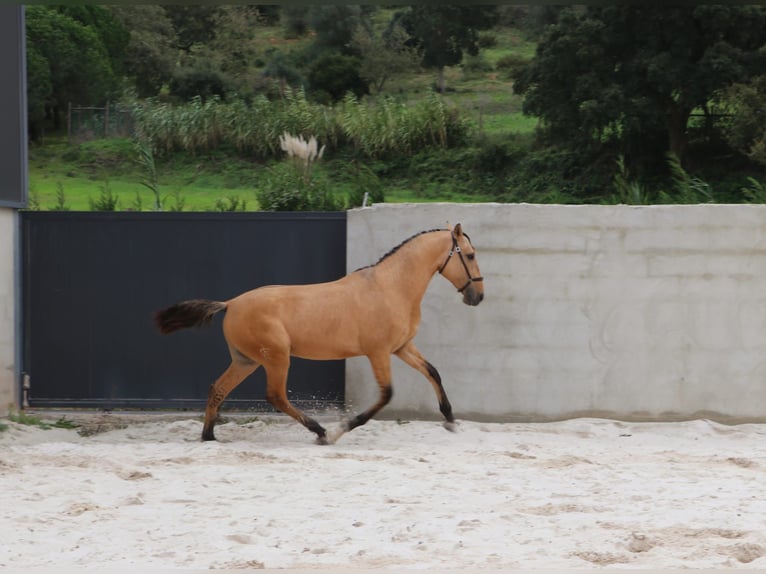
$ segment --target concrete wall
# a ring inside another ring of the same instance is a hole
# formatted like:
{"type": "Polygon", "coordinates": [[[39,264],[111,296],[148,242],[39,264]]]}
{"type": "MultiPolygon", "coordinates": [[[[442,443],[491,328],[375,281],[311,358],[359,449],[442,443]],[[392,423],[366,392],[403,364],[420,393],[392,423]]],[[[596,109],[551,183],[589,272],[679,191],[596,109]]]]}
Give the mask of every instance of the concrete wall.
{"type": "MultiPolygon", "coordinates": [[[[473,241],[485,282],[485,301],[476,308],[465,306],[450,284],[438,275],[433,279],[423,303],[423,318],[415,343],[440,372],[457,418],[493,420],[545,420],[587,415],[629,419],[676,419],[702,416],[730,422],[749,420],[766,421],[766,206],[580,206],[423,204],[419,205],[378,205],[348,213],[348,269],[373,263],[390,248],[420,230],[461,222],[473,241]]],[[[425,379],[394,357],[394,397],[385,416],[439,417],[436,401],[425,379]]],[[[365,358],[347,361],[347,399],[355,413],[375,401],[377,389],[365,358]]]]}
{"type": "Polygon", "coordinates": [[[17,212],[12,209],[0,207],[0,416],[6,415],[10,405],[17,405],[19,401],[16,358],[17,348],[15,338],[16,334],[15,291],[16,284],[15,269],[15,252],[17,212]]]}

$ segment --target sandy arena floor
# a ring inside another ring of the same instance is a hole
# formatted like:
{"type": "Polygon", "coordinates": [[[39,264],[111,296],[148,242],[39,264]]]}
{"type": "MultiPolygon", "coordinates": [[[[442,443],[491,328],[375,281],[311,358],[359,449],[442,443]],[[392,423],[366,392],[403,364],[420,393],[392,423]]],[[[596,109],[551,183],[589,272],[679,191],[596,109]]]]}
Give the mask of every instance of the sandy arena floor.
{"type": "Polygon", "coordinates": [[[201,423],[191,415],[186,420],[134,422],[127,425],[89,424],[78,431],[13,425],[0,436],[0,567],[134,568],[432,568],[766,568],[766,425],[725,426],[705,421],[681,423],[623,423],[594,419],[532,424],[491,424],[461,421],[458,433],[449,433],[435,422],[372,421],[331,446],[315,446],[311,434],[289,419],[274,417],[243,424],[232,422],[217,427],[217,443],[199,443],[201,423]]]}

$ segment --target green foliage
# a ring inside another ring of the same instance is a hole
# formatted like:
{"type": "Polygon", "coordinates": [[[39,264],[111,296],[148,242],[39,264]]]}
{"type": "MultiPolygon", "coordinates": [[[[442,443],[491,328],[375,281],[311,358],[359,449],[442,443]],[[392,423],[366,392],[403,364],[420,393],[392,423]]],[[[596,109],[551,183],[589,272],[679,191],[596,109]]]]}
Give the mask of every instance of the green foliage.
{"type": "Polygon", "coordinates": [[[318,170],[307,180],[303,175],[302,171],[298,169],[290,162],[282,162],[271,167],[263,187],[256,192],[258,201],[262,209],[268,211],[335,211],[344,209],[344,201],[333,194],[331,185],[325,174],[318,170]]]}
{"type": "Polygon", "coordinates": [[[357,57],[334,53],[329,53],[318,58],[313,62],[308,71],[308,80],[312,90],[321,94],[327,94],[332,102],[339,101],[348,92],[352,93],[357,97],[361,97],[369,91],[369,87],[367,83],[360,75],[361,60],[357,57]]]}
{"type": "Polygon", "coordinates": [[[340,110],[340,120],[342,131],[357,151],[369,157],[385,157],[394,154],[405,155],[426,147],[445,147],[464,143],[468,132],[467,125],[457,110],[449,108],[442,98],[433,92],[411,107],[389,98],[384,98],[373,104],[360,102],[355,96],[347,95],[340,110]]]}
{"type": "Polygon", "coordinates": [[[69,211],[69,206],[67,205],[65,193],[63,184],[60,182],[56,182],[56,202],[51,209],[53,211],[69,211]]]}
{"type": "Polygon", "coordinates": [[[123,59],[123,65],[126,73],[139,97],[148,97],[158,95],[166,79],[172,75],[177,60],[177,39],[175,29],[164,8],[159,5],[131,4],[110,5],[112,15],[129,33],[128,44],[123,59]]]}
{"type": "Polygon", "coordinates": [[[363,206],[366,194],[367,198],[367,204],[380,203],[385,202],[384,191],[380,179],[370,167],[356,160],[353,165],[353,171],[351,181],[352,188],[348,196],[348,208],[353,208],[363,206]]]}
{"type": "Polygon", "coordinates": [[[196,154],[212,150],[225,144],[233,146],[242,154],[261,159],[272,158],[279,155],[278,138],[284,133],[314,135],[333,149],[348,140],[361,154],[371,157],[380,157],[393,153],[408,153],[421,147],[462,145],[467,140],[469,127],[465,119],[457,108],[451,107],[438,95],[433,92],[410,107],[386,97],[376,102],[361,101],[352,94],[347,95],[342,105],[335,109],[309,102],[303,90],[288,90],[283,100],[273,101],[257,96],[249,105],[238,98],[227,103],[215,98],[203,102],[199,97],[184,105],[175,106],[151,100],[134,104],[136,131],[140,140],[152,143],[151,150],[161,155],[179,151],[196,154]]]}
{"type": "MultiPolygon", "coordinates": [[[[28,61],[32,64],[27,70],[30,89],[28,93],[31,125],[34,134],[41,130],[45,108],[53,110],[58,121],[69,102],[98,103],[114,96],[119,86],[119,79],[114,70],[119,61],[111,59],[110,51],[116,57],[124,47],[119,44],[118,31],[125,31],[113,20],[105,9],[98,7],[83,7],[79,12],[92,15],[92,22],[86,24],[68,14],[74,8],[33,5],[26,7],[25,16],[28,61]],[[103,29],[107,26],[112,26],[109,33],[103,29]],[[104,45],[107,38],[110,45],[104,45]]],[[[122,35],[123,41],[127,42],[127,36],[122,35]]]]}
{"type": "Polygon", "coordinates": [[[661,190],[659,194],[660,203],[685,204],[689,204],[710,203],[714,202],[714,196],[712,188],[708,183],[697,177],[690,175],[682,166],[679,158],[670,152],[667,156],[667,163],[670,169],[673,193],[667,193],[661,190]]]}
{"type": "Polygon", "coordinates": [[[755,77],[749,84],[737,83],[724,92],[724,104],[732,112],[725,128],[725,136],[729,144],[735,149],[761,165],[766,166],[766,74],[755,77]]]}
{"type": "MultiPolygon", "coordinates": [[[[140,183],[152,193],[154,199],[154,209],[159,212],[162,208],[162,199],[159,188],[159,179],[153,152],[151,146],[144,141],[138,140],[136,143],[136,148],[138,155],[138,161],[145,171],[144,179],[140,183]]],[[[139,200],[135,206],[140,208],[140,197],[139,200]]]]}
{"type": "Polygon", "coordinates": [[[632,156],[640,154],[657,165],[664,162],[663,154],[668,150],[683,160],[688,147],[688,123],[693,110],[706,107],[721,89],[752,76],[763,57],[757,53],[766,41],[766,8],[753,6],[672,5],[652,6],[619,4],[564,9],[555,25],[548,27],[530,64],[515,73],[514,91],[524,94],[524,112],[542,117],[549,140],[572,148],[597,150],[606,145],[632,156]]]}
{"type": "Polygon", "coordinates": [[[741,191],[743,196],[748,203],[757,203],[761,204],[766,203],[766,184],[751,177],[747,177],[748,185],[741,188],[741,191]]]}
{"type": "MultiPolygon", "coordinates": [[[[174,189],[169,195],[164,203],[168,210],[172,212],[183,212],[186,205],[186,199],[182,193],[179,189],[174,189]]],[[[244,210],[244,204],[243,206],[243,212],[244,210]]]]}
{"type": "Polygon", "coordinates": [[[280,50],[271,48],[266,53],[267,58],[263,69],[261,73],[264,78],[268,78],[276,80],[279,85],[279,95],[285,97],[288,88],[299,88],[305,84],[305,81],[302,73],[293,59],[280,50]]]}
{"type": "Polygon", "coordinates": [[[638,182],[631,179],[623,156],[619,156],[617,160],[617,170],[613,181],[615,192],[612,203],[632,205],[644,205],[650,203],[648,194],[645,188],[638,182]]]}
{"type": "Polygon", "coordinates": [[[308,14],[308,22],[310,26],[316,33],[311,50],[316,53],[334,53],[348,56],[354,30],[359,26],[366,22],[362,7],[355,5],[339,4],[317,5],[310,7],[308,14]]]}
{"type": "Polygon", "coordinates": [[[95,199],[89,198],[90,211],[117,211],[119,203],[119,197],[112,191],[108,177],[101,186],[99,196],[95,199]]]}
{"type": "Polygon", "coordinates": [[[216,199],[214,207],[217,212],[226,212],[247,211],[247,201],[235,195],[231,195],[223,198],[216,199]]]}
{"type": "MultiPolygon", "coordinates": [[[[419,47],[422,55],[422,65],[427,68],[441,70],[445,67],[459,64],[463,58],[463,54],[475,55],[479,52],[478,31],[490,28],[495,22],[497,8],[493,6],[459,5],[449,5],[424,3],[415,5],[398,14],[394,21],[400,23],[419,47]]],[[[442,93],[446,86],[440,85],[439,89],[442,93]]]]}
{"type": "Polygon", "coordinates": [[[502,56],[495,64],[495,69],[503,73],[509,78],[520,75],[529,62],[525,57],[513,53],[502,56]]]}
{"type": "Polygon", "coordinates": [[[28,414],[22,411],[16,411],[9,414],[8,419],[17,424],[29,426],[35,426],[44,430],[49,430],[54,428],[69,429],[74,429],[79,428],[80,425],[63,417],[60,418],[53,422],[49,422],[36,415],[28,414]]]}
{"type": "Polygon", "coordinates": [[[209,60],[201,59],[195,59],[186,66],[176,69],[173,74],[169,83],[170,93],[182,101],[205,101],[215,96],[223,97],[226,91],[225,84],[226,82],[222,74],[209,60]]]}
{"type": "Polygon", "coordinates": [[[351,46],[355,52],[359,54],[360,60],[359,75],[373,88],[375,93],[379,94],[390,79],[396,76],[415,69],[418,61],[417,51],[409,45],[411,39],[401,25],[393,25],[384,32],[379,34],[367,27],[359,26],[353,35],[351,46]]]}

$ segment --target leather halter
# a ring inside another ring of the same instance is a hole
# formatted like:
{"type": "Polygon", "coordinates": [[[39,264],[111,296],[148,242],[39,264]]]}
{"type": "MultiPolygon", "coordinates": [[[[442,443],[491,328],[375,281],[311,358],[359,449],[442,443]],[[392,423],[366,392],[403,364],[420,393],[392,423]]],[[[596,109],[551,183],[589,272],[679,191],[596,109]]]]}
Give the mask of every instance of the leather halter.
{"type": "Polygon", "coordinates": [[[444,262],[438,270],[441,275],[446,267],[453,255],[457,253],[468,277],[467,282],[462,287],[457,289],[460,294],[474,282],[483,282],[483,276],[473,277],[466,263],[461,249],[458,244],[456,235],[451,231],[452,242],[452,246],[444,262]]]}

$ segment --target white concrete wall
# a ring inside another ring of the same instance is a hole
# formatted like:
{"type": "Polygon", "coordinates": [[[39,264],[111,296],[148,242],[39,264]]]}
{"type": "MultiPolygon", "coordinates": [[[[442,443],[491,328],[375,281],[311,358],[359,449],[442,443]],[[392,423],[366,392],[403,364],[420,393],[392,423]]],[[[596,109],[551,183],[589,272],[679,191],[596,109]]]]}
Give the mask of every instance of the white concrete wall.
{"type": "MultiPolygon", "coordinates": [[[[422,323],[415,343],[440,372],[457,418],[493,420],[545,420],[588,415],[627,419],[676,419],[702,416],[732,422],[747,420],[766,421],[766,206],[552,206],[517,204],[380,205],[348,212],[348,269],[373,263],[389,249],[417,231],[461,222],[473,241],[485,282],[485,301],[476,308],[463,305],[451,284],[435,275],[424,300],[422,323]]],[[[394,358],[394,398],[381,416],[439,417],[432,389],[421,375],[394,358]]],[[[346,397],[354,413],[373,403],[378,391],[365,359],[347,360],[346,397]]]]}
{"type": "Polygon", "coordinates": [[[6,415],[11,405],[18,406],[18,382],[16,376],[16,340],[15,288],[16,284],[14,271],[15,267],[15,235],[17,212],[12,209],[0,207],[0,416],[6,415]]]}

